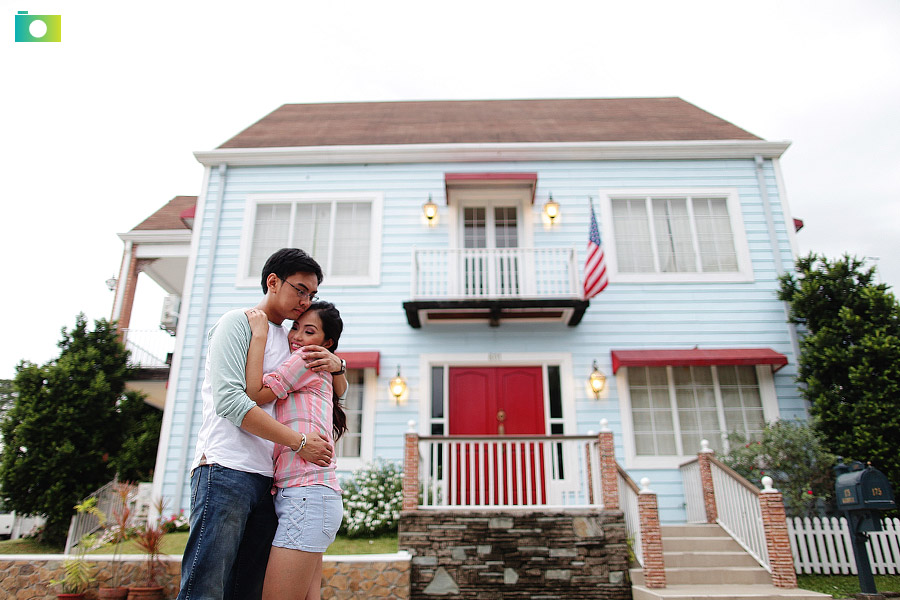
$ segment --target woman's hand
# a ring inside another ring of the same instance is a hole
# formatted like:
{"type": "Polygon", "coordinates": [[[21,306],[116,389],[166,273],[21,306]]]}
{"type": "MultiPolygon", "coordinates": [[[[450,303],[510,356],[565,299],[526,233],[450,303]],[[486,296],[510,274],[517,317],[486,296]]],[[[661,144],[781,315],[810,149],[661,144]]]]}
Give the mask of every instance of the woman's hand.
{"type": "Polygon", "coordinates": [[[328,372],[333,373],[341,370],[341,359],[322,346],[310,345],[298,349],[301,353],[301,357],[306,363],[307,368],[314,372],[328,372]]]}
{"type": "Polygon", "coordinates": [[[251,330],[252,337],[266,338],[268,333],[268,318],[265,312],[257,308],[245,310],[251,330]]]}

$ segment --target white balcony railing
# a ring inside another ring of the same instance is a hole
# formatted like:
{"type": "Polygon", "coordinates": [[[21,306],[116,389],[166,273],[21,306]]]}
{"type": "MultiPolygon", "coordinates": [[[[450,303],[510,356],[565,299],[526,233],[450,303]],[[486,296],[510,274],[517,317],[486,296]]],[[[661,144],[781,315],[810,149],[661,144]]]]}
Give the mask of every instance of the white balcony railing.
{"type": "Polygon", "coordinates": [[[602,505],[599,452],[595,436],[553,436],[428,436],[419,438],[420,476],[423,492],[421,508],[498,508],[548,506],[582,507],[602,505]]]}
{"type": "Polygon", "coordinates": [[[579,297],[578,282],[578,273],[575,262],[575,248],[562,248],[451,249],[413,249],[412,298],[416,300],[434,299],[561,298],[579,297]]]}
{"type": "Polygon", "coordinates": [[[175,343],[175,338],[164,330],[159,329],[153,330],[145,330],[123,329],[121,331],[125,347],[130,353],[128,364],[132,367],[145,368],[161,368],[169,366],[169,355],[174,351],[175,343]]]}

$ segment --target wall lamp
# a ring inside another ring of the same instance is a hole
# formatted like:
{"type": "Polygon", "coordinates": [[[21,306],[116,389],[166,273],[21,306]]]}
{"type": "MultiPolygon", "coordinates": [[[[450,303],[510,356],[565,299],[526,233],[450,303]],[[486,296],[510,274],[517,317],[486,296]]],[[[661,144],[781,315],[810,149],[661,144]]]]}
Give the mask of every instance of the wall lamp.
{"type": "Polygon", "coordinates": [[[606,376],[598,367],[596,360],[594,360],[592,364],[592,371],[590,374],[588,382],[591,390],[595,396],[595,398],[599,398],[601,392],[605,389],[606,383],[606,376]]]}
{"type": "Polygon", "coordinates": [[[423,211],[429,225],[434,225],[438,212],[438,207],[432,200],[431,194],[429,194],[427,202],[423,206],[423,211]]]}
{"type": "Polygon", "coordinates": [[[547,202],[544,204],[543,211],[546,216],[552,224],[559,215],[559,204],[553,200],[552,193],[550,193],[547,202]]]}
{"type": "Polygon", "coordinates": [[[392,396],[394,397],[395,401],[399,403],[400,398],[404,395],[407,390],[407,385],[405,379],[401,376],[400,367],[398,364],[396,376],[389,381],[389,389],[392,396]]]}

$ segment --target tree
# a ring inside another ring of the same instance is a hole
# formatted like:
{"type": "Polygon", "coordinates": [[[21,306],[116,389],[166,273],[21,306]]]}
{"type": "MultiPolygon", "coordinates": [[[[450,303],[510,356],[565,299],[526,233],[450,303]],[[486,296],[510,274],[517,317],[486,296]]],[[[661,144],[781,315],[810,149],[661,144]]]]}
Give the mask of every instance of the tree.
{"type": "Polygon", "coordinates": [[[45,539],[53,543],[64,541],[73,508],[82,498],[113,478],[117,463],[134,464],[120,455],[125,435],[134,435],[137,423],[144,422],[135,406],[135,395],[125,395],[125,383],[130,372],[127,363],[127,352],[117,338],[115,327],[106,320],[95,321],[93,331],[89,330],[84,315],[78,315],[75,326],[70,332],[63,328],[59,358],[42,366],[24,361],[17,366],[14,384],[16,399],[0,423],[4,446],[0,462],[0,484],[9,509],[25,514],[40,514],[46,516],[45,539]]]}
{"type": "Polygon", "coordinates": [[[828,450],[847,459],[869,461],[886,475],[896,490],[900,481],[900,456],[896,450],[900,439],[900,306],[886,285],[874,283],[875,268],[866,268],[862,260],[846,255],[834,262],[813,253],[797,261],[797,275],[789,273],[782,276],[779,297],[790,304],[790,320],[806,330],[800,342],[799,381],[803,384],[802,393],[810,404],[810,412],[828,450]]]}

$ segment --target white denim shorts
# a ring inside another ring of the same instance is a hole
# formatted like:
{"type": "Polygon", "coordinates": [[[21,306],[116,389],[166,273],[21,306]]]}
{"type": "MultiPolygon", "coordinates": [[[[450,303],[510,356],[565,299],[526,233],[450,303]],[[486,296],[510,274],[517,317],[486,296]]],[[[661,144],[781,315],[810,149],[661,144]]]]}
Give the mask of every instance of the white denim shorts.
{"type": "Polygon", "coordinates": [[[278,518],[278,525],[272,546],[318,553],[324,553],[335,538],[343,517],[343,506],[341,494],[323,484],[300,487],[278,488],[274,500],[276,514],[278,518]]]}

